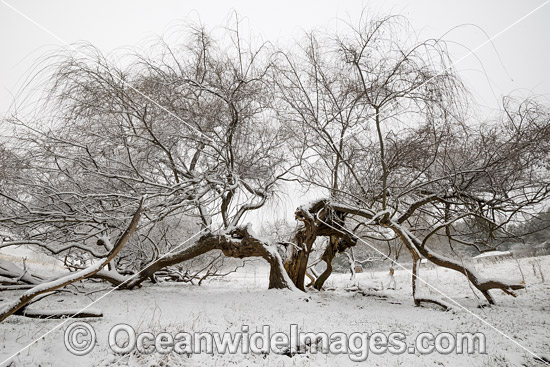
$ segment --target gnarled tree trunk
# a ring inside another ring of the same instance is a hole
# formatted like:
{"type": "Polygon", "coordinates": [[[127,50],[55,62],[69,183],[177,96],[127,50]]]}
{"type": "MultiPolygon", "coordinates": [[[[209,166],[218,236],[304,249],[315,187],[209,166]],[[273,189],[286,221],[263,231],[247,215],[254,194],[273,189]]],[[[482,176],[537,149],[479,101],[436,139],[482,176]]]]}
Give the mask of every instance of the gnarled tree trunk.
{"type": "Polygon", "coordinates": [[[260,257],[266,260],[270,265],[270,277],[269,288],[295,290],[294,284],[284,269],[283,262],[274,245],[264,242],[256,237],[249,227],[238,227],[229,232],[213,233],[206,233],[190,246],[182,250],[167,255],[158,259],[143,269],[137,274],[132,276],[119,287],[125,289],[131,289],[137,286],[156,272],[166,267],[178,264],[214,250],[221,250],[225,256],[237,258],[254,257],[260,257]]]}

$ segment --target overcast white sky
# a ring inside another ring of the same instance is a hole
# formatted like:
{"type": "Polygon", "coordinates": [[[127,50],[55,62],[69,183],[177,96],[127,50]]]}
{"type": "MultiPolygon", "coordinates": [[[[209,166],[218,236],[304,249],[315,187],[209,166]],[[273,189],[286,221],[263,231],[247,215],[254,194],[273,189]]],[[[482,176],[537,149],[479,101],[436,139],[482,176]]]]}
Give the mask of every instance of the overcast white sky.
{"type": "MultiPolygon", "coordinates": [[[[98,0],[92,1],[54,0],[0,0],[0,116],[5,114],[34,60],[45,52],[63,46],[61,42],[10,8],[9,4],[68,43],[85,40],[91,42],[105,53],[123,46],[140,44],[150,36],[164,33],[169,26],[182,19],[191,18],[212,27],[225,25],[234,9],[247,20],[251,29],[265,40],[282,43],[300,36],[303,31],[316,27],[335,27],[337,18],[356,20],[364,7],[378,13],[406,15],[423,38],[440,36],[455,26],[462,24],[474,24],[480,27],[490,36],[496,35],[533,10],[548,1],[476,0],[449,1],[433,0],[400,1],[396,0],[356,1],[345,0],[333,1],[319,0],[315,1],[281,0],[267,2],[258,0],[224,1],[137,1],[133,0],[115,1],[98,0]]],[[[547,4],[479,50],[456,65],[481,105],[497,108],[501,96],[514,92],[542,94],[550,97],[550,4],[547,4]],[[480,61],[485,69],[484,73],[480,61]]],[[[474,49],[488,40],[485,34],[472,26],[458,28],[446,36],[447,40],[459,43],[474,49]]],[[[454,59],[459,59],[468,53],[467,49],[455,48],[454,59]]],[[[288,208],[291,214],[294,208],[288,208]]]]}
{"type": "MultiPolygon", "coordinates": [[[[199,19],[208,26],[225,25],[233,9],[246,18],[252,30],[261,34],[265,40],[283,41],[298,37],[303,31],[316,27],[334,27],[338,18],[355,20],[363,7],[382,13],[396,13],[406,15],[424,37],[438,37],[453,27],[462,24],[474,24],[482,28],[492,37],[545,2],[540,0],[527,1],[477,0],[448,1],[432,0],[400,1],[396,0],[370,1],[296,1],[281,0],[275,1],[166,1],[126,1],[18,0],[2,0],[0,7],[0,114],[5,113],[33,61],[43,53],[64,44],[5,5],[10,4],[45,28],[69,43],[84,40],[91,42],[105,52],[124,46],[140,44],[149,36],[163,33],[169,25],[186,18],[199,19]]],[[[488,44],[475,53],[486,69],[490,83],[486,79],[481,66],[473,55],[457,65],[481,103],[495,108],[501,96],[520,89],[550,96],[550,74],[548,70],[550,63],[550,3],[495,39],[494,45],[488,44]]],[[[445,39],[463,44],[473,49],[487,40],[484,34],[474,27],[462,27],[448,34],[445,39]]],[[[459,59],[469,51],[457,48],[455,56],[459,59]]]]}

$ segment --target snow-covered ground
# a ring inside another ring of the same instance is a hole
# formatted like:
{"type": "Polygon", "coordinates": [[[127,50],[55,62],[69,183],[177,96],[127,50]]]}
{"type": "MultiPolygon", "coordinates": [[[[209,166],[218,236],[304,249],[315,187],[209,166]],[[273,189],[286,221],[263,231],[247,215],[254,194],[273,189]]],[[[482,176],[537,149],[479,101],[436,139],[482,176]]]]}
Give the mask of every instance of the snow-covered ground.
{"type": "MultiPolygon", "coordinates": [[[[411,297],[410,272],[397,268],[395,274],[397,290],[387,290],[388,271],[365,272],[358,274],[355,281],[350,281],[348,274],[333,274],[326,285],[331,290],[305,293],[274,290],[267,290],[267,274],[264,266],[249,267],[224,279],[217,279],[199,286],[184,284],[165,283],[157,285],[148,284],[135,291],[112,291],[102,283],[79,284],[78,289],[69,287],[75,294],[67,292],[47,298],[34,306],[60,310],[78,308],[95,301],[92,307],[103,311],[104,317],[100,319],[84,319],[95,328],[97,340],[94,350],[84,356],[74,356],[67,351],[64,344],[64,331],[74,320],[69,321],[43,337],[64,320],[37,320],[13,316],[0,324],[0,363],[27,345],[33,343],[5,365],[15,366],[185,366],[189,365],[340,366],[361,364],[375,366],[542,366],[522,346],[538,355],[550,356],[550,256],[536,258],[506,259],[499,262],[473,264],[480,273],[501,278],[525,279],[527,290],[517,291],[517,299],[493,290],[498,306],[478,308],[485,301],[473,292],[464,277],[450,270],[422,266],[420,277],[435,288],[419,282],[419,293],[434,296],[441,296],[434,288],[453,298],[465,308],[444,312],[434,307],[414,307],[411,297]],[[332,332],[401,332],[407,335],[407,343],[411,346],[418,333],[463,332],[481,332],[486,335],[487,353],[470,355],[444,354],[369,354],[366,362],[358,363],[351,361],[347,355],[314,354],[308,351],[291,357],[277,354],[197,354],[189,356],[173,353],[165,355],[132,353],[123,356],[112,353],[107,341],[110,329],[121,322],[131,326],[138,332],[149,331],[156,335],[161,332],[210,332],[241,331],[242,325],[249,325],[251,332],[269,324],[272,332],[281,331],[289,334],[290,324],[297,324],[300,331],[332,332]],[[359,286],[367,295],[345,290],[351,286],[359,286]]],[[[3,300],[12,300],[18,292],[2,292],[0,296],[3,300]]]]}

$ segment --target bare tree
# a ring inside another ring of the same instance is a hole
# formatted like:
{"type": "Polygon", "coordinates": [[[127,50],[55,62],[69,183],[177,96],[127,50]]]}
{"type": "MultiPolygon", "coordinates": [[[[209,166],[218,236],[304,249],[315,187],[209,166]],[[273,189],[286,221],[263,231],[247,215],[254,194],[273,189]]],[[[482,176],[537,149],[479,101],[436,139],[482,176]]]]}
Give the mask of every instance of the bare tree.
{"type": "Polygon", "coordinates": [[[33,114],[18,113],[8,120],[13,132],[0,148],[0,223],[2,247],[26,244],[67,259],[67,267],[76,272],[88,266],[69,261],[85,253],[90,260],[109,259],[103,268],[89,275],[109,281],[120,288],[133,288],[156,275],[196,278],[220,269],[214,260],[193,276],[181,264],[213,252],[236,258],[261,257],[270,264],[270,288],[304,289],[306,275],[319,290],[331,274],[334,256],[368,240],[388,245],[386,256],[397,258],[396,240],[408,250],[413,262],[412,290],[415,302],[445,302],[416,294],[416,278],[421,257],[461,273],[493,304],[490,290],[499,289],[511,295],[524,284],[482,278],[461,261],[435,252],[434,244],[444,241],[452,248],[470,246],[481,251],[494,248],[508,235],[507,224],[536,209],[550,194],[549,168],[550,114],[546,106],[534,99],[523,101],[505,100],[500,118],[481,124],[469,110],[469,99],[441,40],[418,41],[402,17],[365,18],[337,36],[311,32],[295,49],[283,51],[245,42],[237,29],[225,29],[226,41],[219,41],[202,27],[190,28],[182,45],[173,46],[161,39],[145,52],[138,52],[119,62],[88,45],[47,58],[33,83],[43,81],[47,94],[31,101],[33,114]],[[279,184],[292,179],[326,193],[326,197],[298,207],[294,215],[300,224],[288,240],[267,241],[242,222],[277,193],[279,184]],[[142,219],[135,235],[111,262],[113,247],[96,239],[120,237],[140,198],[146,197],[142,219]],[[326,240],[319,259],[309,260],[323,236],[326,240]],[[320,260],[328,265],[322,274],[307,273],[320,260]]]}
{"type": "Polygon", "coordinates": [[[186,35],[188,41],[176,48],[160,40],[147,54],[136,54],[122,67],[89,45],[46,59],[49,66],[39,72],[48,87],[39,116],[16,115],[9,120],[15,130],[8,151],[14,158],[4,162],[17,166],[11,175],[3,178],[1,195],[6,204],[1,210],[0,223],[7,232],[1,247],[26,244],[39,247],[53,254],[66,254],[68,250],[88,252],[93,258],[105,258],[111,249],[96,246],[97,237],[115,235],[131,216],[136,201],[146,196],[146,211],[134,238],[114,263],[122,272],[127,270],[127,256],[140,265],[130,271],[141,273],[130,280],[112,268],[94,275],[121,286],[134,287],[164,267],[176,264],[213,250],[221,250],[225,255],[238,258],[256,256],[266,259],[272,267],[270,287],[293,288],[293,284],[287,281],[276,246],[256,238],[250,227],[240,224],[249,212],[262,207],[294,164],[285,160],[284,131],[279,128],[273,106],[273,88],[264,78],[271,66],[270,56],[264,44],[256,48],[241,41],[238,30],[228,30],[231,36],[229,44],[218,44],[205,29],[194,27],[186,35]],[[201,237],[189,247],[177,250],[182,235],[202,228],[201,237]],[[170,256],[158,258],[171,250],[170,256]]]}
{"type": "Polygon", "coordinates": [[[497,246],[501,238],[508,235],[505,226],[519,216],[535,209],[549,195],[548,156],[549,113],[547,108],[534,100],[519,102],[505,99],[502,117],[497,121],[480,124],[468,111],[467,94],[451,66],[444,42],[437,40],[407,42],[406,35],[414,34],[398,16],[372,20],[362,19],[359,27],[351,27],[350,34],[327,37],[309,34],[299,56],[283,55],[280,70],[279,92],[287,107],[285,111],[300,133],[296,143],[300,150],[303,141],[309,141],[305,149],[311,152],[299,177],[303,182],[325,189],[330,199],[316,201],[298,209],[297,218],[305,224],[296,236],[297,247],[287,261],[287,269],[298,287],[303,289],[304,272],[312,245],[318,235],[331,237],[322,258],[327,264],[327,271],[316,280],[315,287],[320,289],[332,270],[331,262],[335,254],[355,245],[363,237],[385,241],[398,238],[408,249],[413,261],[413,293],[416,303],[438,301],[416,295],[416,279],[419,261],[424,257],[436,264],[463,273],[491,304],[495,302],[488,291],[498,288],[510,294],[524,286],[518,283],[484,279],[460,261],[442,256],[431,249],[430,243],[443,238],[452,246],[473,246],[482,251],[497,246]]]}

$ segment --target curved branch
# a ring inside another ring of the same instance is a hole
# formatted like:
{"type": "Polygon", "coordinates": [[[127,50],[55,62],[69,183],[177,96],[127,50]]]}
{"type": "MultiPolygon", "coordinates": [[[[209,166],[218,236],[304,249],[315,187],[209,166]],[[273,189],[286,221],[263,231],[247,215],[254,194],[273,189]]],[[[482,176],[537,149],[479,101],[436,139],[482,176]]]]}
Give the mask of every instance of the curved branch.
{"type": "Polygon", "coordinates": [[[139,285],[158,271],[164,268],[178,264],[214,250],[221,250],[225,256],[237,258],[254,257],[261,257],[270,264],[270,277],[269,288],[296,290],[294,284],[285,271],[282,260],[277,251],[276,247],[259,239],[252,231],[249,226],[235,228],[227,233],[223,232],[219,233],[207,233],[201,237],[192,245],[182,250],[167,255],[150,264],[140,271],[139,274],[123,284],[120,288],[127,289],[131,289],[139,285]]]}
{"type": "Polygon", "coordinates": [[[515,297],[514,290],[524,289],[526,286],[518,282],[490,279],[485,279],[477,274],[473,269],[461,263],[445,257],[438,254],[422,244],[422,242],[407,230],[395,222],[391,222],[387,225],[399,235],[403,242],[411,246],[423,256],[430,261],[437,265],[457,271],[465,275],[470,282],[481,292],[490,304],[494,304],[495,302],[489,291],[493,289],[499,289],[515,297]]]}
{"type": "MultiPolygon", "coordinates": [[[[142,199],[128,227],[119,238],[108,255],[101,261],[83,270],[69,274],[58,279],[40,284],[30,289],[24,293],[16,300],[5,305],[0,310],[0,323],[8,317],[16,312],[28,304],[36,297],[42,294],[51,292],[55,290],[89,277],[97,273],[112,260],[113,260],[130,238],[136,229],[139,222],[142,210],[143,200],[142,199]]],[[[107,242],[107,239],[102,240],[107,242]]]]}
{"type": "Polygon", "coordinates": [[[30,245],[34,245],[45,249],[53,255],[59,254],[67,250],[75,248],[85,251],[97,258],[103,258],[109,255],[107,253],[103,253],[97,252],[93,249],[82,245],[76,244],[71,244],[55,248],[41,241],[31,240],[16,240],[14,241],[6,241],[0,242],[0,248],[3,248],[13,246],[30,245]]]}

